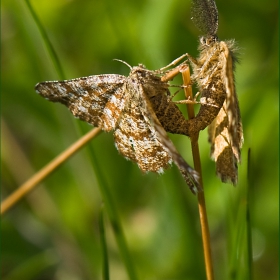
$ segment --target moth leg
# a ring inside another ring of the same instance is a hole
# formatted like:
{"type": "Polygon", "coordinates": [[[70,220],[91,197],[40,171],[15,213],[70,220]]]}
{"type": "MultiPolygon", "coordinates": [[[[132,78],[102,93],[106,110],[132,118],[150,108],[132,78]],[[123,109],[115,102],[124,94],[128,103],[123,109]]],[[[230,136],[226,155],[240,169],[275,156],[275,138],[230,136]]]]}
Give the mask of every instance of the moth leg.
{"type": "Polygon", "coordinates": [[[182,90],[180,89],[178,90],[173,94],[169,97],[169,102],[171,102],[172,100],[173,104],[174,102],[173,103],[172,99],[182,90]]]}
{"type": "Polygon", "coordinates": [[[198,96],[202,93],[198,92],[197,92],[194,97],[194,98],[192,99],[197,100],[198,96]]]}
{"type": "Polygon", "coordinates": [[[171,95],[169,91],[168,92],[167,94],[168,100],[170,103],[174,97],[183,89],[186,87],[187,87],[189,86],[179,85],[169,85],[169,87],[178,88],[179,88],[178,90],[171,95]]]}
{"type": "MultiPolygon", "coordinates": [[[[197,101],[197,98],[200,93],[199,92],[193,97],[194,96],[189,96],[185,98],[187,99],[176,101],[171,101],[175,104],[201,104],[201,102],[197,101]]],[[[185,90],[183,91],[188,91],[188,88],[192,87],[192,83],[190,78],[189,77],[189,81],[187,84],[184,80],[184,84],[181,86],[179,86],[185,90]]],[[[180,73],[184,72],[187,67],[189,70],[189,66],[185,63],[183,64],[182,64],[178,67],[176,69],[178,68],[179,72],[180,73]]],[[[172,98],[180,91],[176,91],[171,97],[172,98]]]]}
{"type": "Polygon", "coordinates": [[[166,66],[159,69],[158,71],[165,72],[167,68],[172,67],[170,66],[175,66],[180,61],[186,57],[189,59],[187,60],[189,60],[195,64],[198,64],[197,60],[187,53],[184,54],[174,60],[166,66]]]}
{"type": "MultiPolygon", "coordinates": [[[[199,100],[201,101],[197,101],[197,99],[200,94],[200,92],[198,92],[193,98],[189,97],[186,99],[185,100],[173,101],[173,103],[178,104],[199,104],[213,107],[217,108],[221,108],[218,105],[214,104],[211,103],[207,101],[207,98],[203,97],[199,100]]],[[[179,91],[175,92],[178,93],[178,92],[179,91]]]]}
{"type": "Polygon", "coordinates": [[[188,99],[176,101],[172,101],[173,103],[178,104],[201,104],[200,102],[193,99],[193,101],[189,96],[188,99]]]}
{"type": "MultiPolygon", "coordinates": [[[[161,79],[162,82],[166,82],[170,81],[176,76],[181,73],[182,63],[180,66],[176,67],[165,73],[166,74],[162,76],[161,79]]],[[[182,64],[185,65],[185,63],[182,64]]]]}
{"type": "Polygon", "coordinates": [[[174,60],[166,66],[163,67],[158,70],[158,71],[165,72],[167,68],[172,67],[170,66],[174,66],[180,61],[184,58],[189,56],[189,54],[187,53],[184,54],[174,60]]]}
{"type": "Polygon", "coordinates": [[[166,71],[166,69],[176,64],[185,57],[187,57],[189,61],[193,64],[198,65],[198,61],[190,55],[187,53],[183,55],[176,59],[166,66],[156,71],[163,74],[165,71],[165,75],[161,77],[161,81],[163,82],[167,82],[172,80],[172,79],[183,71],[187,65],[186,61],[185,61],[178,66],[168,71],[166,71]]]}
{"type": "Polygon", "coordinates": [[[196,60],[198,59],[196,59],[190,55],[188,53],[188,60],[192,63],[196,65],[197,65],[200,63],[196,60]]]}
{"type": "Polygon", "coordinates": [[[185,61],[178,66],[168,71],[167,69],[171,67],[172,66],[174,66],[180,61],[186,57],[187,57],[190,62],[197,65],[198,64],[197,60],[187,53],[186,53],[174,60],[166,66],[161,68],[155,72],[161,73],[165,73],[165,75],[161,77],[161,81],[164,82],[170,81],[181,72],[182,69],[186,66],[186,62],[185,61]]]}

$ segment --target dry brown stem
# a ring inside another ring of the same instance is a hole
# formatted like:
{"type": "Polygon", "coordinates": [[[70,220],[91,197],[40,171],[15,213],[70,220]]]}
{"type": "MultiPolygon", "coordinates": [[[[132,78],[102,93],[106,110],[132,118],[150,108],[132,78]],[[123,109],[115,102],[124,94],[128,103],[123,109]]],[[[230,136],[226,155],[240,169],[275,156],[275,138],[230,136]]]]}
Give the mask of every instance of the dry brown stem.
{"type": "MultiPolygon", "coordinates": [[[[210,240],[210,236],[207,215],[206,206],[205,202],[204,191],[198,192],[198,199],[199,213],[201,228],[203,244],[204,252],[205,264],[207,280],[214,280],[213,264],[212,262],[210,240]]],[[[193,157],[194,165],[195,170],[200,174],[200,184],[203,191],[203,187],[200,156],[198,143],[199,133],[198,134],[191,136],[191,144],[193,157]]],[[[193,97],[192,90],[191,84],[190,71],[188,66],[184,65],[181,69],[183,80],[185,95],[186,99],[192,99],[193,97]]],[[[195,117],[194,108],[193,104],[187,104],[188,118],[191,119],[195,117]]]]}
{"type": "Polygon", "coordinates": [[[2,215],[18,202],[21,199],[31,191],[57,168],[80,149],[98,134],[102,130],[99,128],[94,128],[59,155],[48,164],[30,178],[15,191],[1,203],[1,215],[2,215]]]}

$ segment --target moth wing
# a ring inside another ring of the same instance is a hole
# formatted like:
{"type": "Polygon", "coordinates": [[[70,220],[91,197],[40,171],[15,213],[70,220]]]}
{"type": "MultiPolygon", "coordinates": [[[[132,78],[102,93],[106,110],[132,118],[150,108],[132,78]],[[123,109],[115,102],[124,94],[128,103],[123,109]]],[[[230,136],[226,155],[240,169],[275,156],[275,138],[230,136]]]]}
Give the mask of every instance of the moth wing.
{"type": "Polygon", "coordinates": [[[154,128],[157,139],[161,144],[168,152],[171,156],[172,159],[178,168],[187,184],[188,184],[190,188],[193,193],[197,193],[200,189],[199,176],[197,172],[187,164],[187,163],[180,154],[179,154],[171,140],[169,138],[166,132],[162,126],[153,110],[149,101],[146,97],[146,109],[143,113],[144,117],[151,123],[153,128],[154,128]]]}
{"type": "Polygon", "coordinates": [[[53,102],[58,102],[67,106],[74,116],[95,126],[99,126],[104,130],[109,131],[115,128],[116,123],[118,120],[124,105],[125,100],[122,98],[124,94],[124,85],[127,79],[125,76],[112,74],[105,75],[97,75],[62,81],[54,81],[38,83],[35,87],[37,93],[53,102]]]}
{"type": "Polygon", "coordinates": [[[232,55],[228,45],[224,42],[220,42],[220,44],[224,61],[223,66],[223,81],[226,93],[226,98],[222,107],[215,119],[208,128],[209,137],[209,141],[211,144],[211,157],[216,163],[216,172],[223,182],[231,182],[236,185],[238,178],[238,167],[237,165],[241,158],[241,149],[243,142],[243,132],[238,101],[234,83],[234,63],[232,55]]]}
{"type": "Polygon", "coordinates": [[[139,93],[140,87],[131,85],[127,92],[132,92],[131,98],[127,98],[127,103],[123,111],[115,131],[114,134],[116,146],[120,153],[129,159],[137,163],[140,169],[145,172],[149,171],[156,172],[161,172],[171,164],[172,159],[166,148],[159,142],[154,128],[148,120],[143,115],[142,106],[145,106],[145,101],[139,93]]]}
{"type": "Polygon", "coordinates": [[[151,171],[162,172],[172,161],[176,164],[188,185],[193,193],[197,193],[200,189],[199,182],[199,175],[194,169],[190,167],[177,151],[171,140],[169,139],[167,134],[158,119],[155,113],[143,86],[139,85],[134,91],[139,104],[134,108],[137,108],[137,119],[140,120],[138,124],[139,130],[143,129],[140,138],[134,137],[135,141],[133,144],[138,149],[135,149],[135,153],[139,167],[144,171],[151,171]]]}
{"type": "Polygon", "coordinates": [[[234,77],[234,62],[232,54],[226,43],[220,42],[224,49],[224,53],[226,62],[224,72],[224,81],[226,92],[226,100],[225,104],[226,112],[228,119],[228,125],[229,137],[232,147],[233,152],[239,163],[241,159],[241,148],[243,144],[244,140],[243,135],[243,131],[240,113],[239,104],[235,88],[234,77]]]}
{"type": "Polygon", "coordinates": [[[228,116],[226,112],[226,104],[225,104],[214,121],[208,126],[209,141],[211,144],[211,158],[215,161],[216,165],[216,171],[217,175],[221,178],[222,182],[230,182],[236,185],[238,178],[238,171],[237,162],[238,160],[235,153],[233,152],[233,148],[231,139],[230,134],[228,122],[228,116]]]}

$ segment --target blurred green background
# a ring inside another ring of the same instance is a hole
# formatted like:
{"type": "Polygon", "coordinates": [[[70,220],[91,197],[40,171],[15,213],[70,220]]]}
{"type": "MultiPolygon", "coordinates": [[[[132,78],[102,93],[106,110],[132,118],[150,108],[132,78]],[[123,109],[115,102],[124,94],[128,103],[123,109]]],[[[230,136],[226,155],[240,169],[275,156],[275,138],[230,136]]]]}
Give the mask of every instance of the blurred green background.
{"type": "MultiPolygon", "coordinates": [[[[95,157],[100,173],[106,180],[120,216],[131,255],[140,279],[205,279],[205,273],[196,196],[189,191],[175,166],[162,175],[141,173],[136,164],[127,161],[115,150],[112,133],[102,133],[90,143],[93,153],[86,147],[57,170],[36,189],[2,218],[1,235],[2,279],[55,279],[60,280],[101,279],[101,264],[102,254],[98,221],[102,201],[96,177],[96,168],[92,167],[90,158],[95,157]]],[[[219,16],[219,36],[221,40],[235,38],[240,48],[240,62],[236,70],[236,84],[241,109],[245,140],[239,172],[239,182],[236,188],[221,183],[215,175],[215,165],[209,158],[209,149],[206,130],[201,133],[200,142],[201,157],[216,279],[248,279],[246,232],[246,209],[250,209],[252,233],[254,279],[278,279],[278,155],[278,1],[242,0],[217,1],[219,16]],[[248,183],[248,148],[252,151],[249,166],[250,178],[248,183]]],[[[128,67],[112,59],[121,59],[132,65],[143,63],[150,69],[159,69],[186,52],[196,57],[199,32],[190,20],[190,1],[176,0],[112,1],[42,0],[31,2],[51,41],[58,56],[67,79],[105,73],[129,74],[128,67]]],[[[57,155],[78,139],[82,135],[76,124],[80,122],[84,133],[92,127],[73,118],[66,107],[46,101],[34,92],[36,82],[61,79],[55,68],[36,24],[23,0],[3,0],[1,12],[1,93],[2,117],[1,122],[2,200],[57,155]]],[[[105,208],[105,223],[111,279],[128,279],[126,271],[105,208]]],[[[170,135],[176,146],[188,163],[192,164],[192,159],[189,140],[184,136],[170,135]]],[[[173,83],[182,83],[179,76],[173,83]]]]}

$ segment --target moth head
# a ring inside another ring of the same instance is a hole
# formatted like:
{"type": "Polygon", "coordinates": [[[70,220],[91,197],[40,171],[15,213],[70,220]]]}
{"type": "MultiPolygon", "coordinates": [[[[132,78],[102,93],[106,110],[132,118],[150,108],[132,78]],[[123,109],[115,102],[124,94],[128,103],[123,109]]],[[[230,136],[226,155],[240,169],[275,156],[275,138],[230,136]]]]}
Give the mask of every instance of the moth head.
{"type": "Polygon", "coordinates": [[[130,75],[133,76],[137,76],[137,78],[142,80],[147,81],[151,78],[153,71],[147,69],[143,64],[140,64],[137,66],[132,67],[130,75]]]}
{"type": "Polygon", "coordinates": [[[210,46],[217,42],[218,40],[217,36],[215,35],[211,35],[207,36],[204,36],[200,37],[200,42],[202,46],[210,46]]]}

